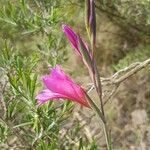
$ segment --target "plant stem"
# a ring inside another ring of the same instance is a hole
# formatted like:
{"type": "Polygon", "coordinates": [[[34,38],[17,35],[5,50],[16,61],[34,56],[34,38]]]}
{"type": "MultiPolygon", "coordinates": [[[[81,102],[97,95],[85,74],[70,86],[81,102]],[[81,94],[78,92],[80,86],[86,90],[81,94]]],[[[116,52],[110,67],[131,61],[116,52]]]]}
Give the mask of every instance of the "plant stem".
{"type": "Polygon", "coordinates": [[[107,148],[108,150],[112,150],[111,138],[109,133],[108,130],[106,120],[104,108],[102,97],[101,82],[99,77],[100,77],[99,73],[97,69],[97,67],[95,63],[95,61],[93,61],[94,67],[93,79],[96,90],[99,97],[101,108],[101,116],[98,117],[100,117],[103,124],[103,129],[105,134],[105,138],[107,146],[107,148]]]}
{"type": "Polygon", "coordinates": [[[105,138],[107,147],[107,150],[112,150],[111,136],[110,136],[106,121],[104,110],[103,108],[103,113],[102,113],[95,103],[94,103],[88,95],[87,93],[86,95],[87,99],[91,106],[95,112],[98,118],[102,121],[104,133],[105,134],[105,138]]]}
{"type": "Polygon", "coordinates": [[[105,135],[106,145],[107,143],[107,148],[108,150],[112,150],[111,135],[110,137],[109,129],[108,129],[105,115],[104,107],[101,94],[100,94],[99,98],[101,103],[101,110],[103,115],[104,121],[102,119],[103,125],[103,130],[105,135]]]}
{"type": "Polygon", "coordinates": [[[97,113],[98,118],[102,121],[104,134],[105,134],[105,139],[107,147],[107,150],[112,150],[111,136],[108,129],[105,116],[106,115],[102,114],[101,113],[102,117],[100,116],[100,112],[99,114],[97,110],[94,111],[97,113]]]}
{"type": "MultiPolygon", "coordinates": [[[[103,110],[102,108],[103,112],[102,111],[103,115],[103,119],[100,118],[102,122],[103,126],[103,130],[105,135],[105,139],[107,147],[107,150],[112,150],[111,136],[109,132],[109,129],[108,129],[105,115],[103,106],[102,105],[103,110]]],[[[99,117],[100,117],[100,116],[99,115],[99,117]]]]}
{"type": "Polygon", "coordinates": [[[110,137],[109,129],[108,129],[106,120],[104,108],[102,100],[102,99],[101,95],[99,98],[101,103],[101,108],[103,116],[104,119],[102,121],[103,125],[103,129],[105,136],[105,140],[107,145],[107,149],[110,150],[112,150],[111,135],[110,137]]]}
{"type": "Polygon", "coordinates": [[[112,146],[111,139],[107,126],[106,122],[104,123],[103,121],[103,128],[105,136],[106,144],[107,144],[107,148],[108,150],[112,150],[112,146]]]}

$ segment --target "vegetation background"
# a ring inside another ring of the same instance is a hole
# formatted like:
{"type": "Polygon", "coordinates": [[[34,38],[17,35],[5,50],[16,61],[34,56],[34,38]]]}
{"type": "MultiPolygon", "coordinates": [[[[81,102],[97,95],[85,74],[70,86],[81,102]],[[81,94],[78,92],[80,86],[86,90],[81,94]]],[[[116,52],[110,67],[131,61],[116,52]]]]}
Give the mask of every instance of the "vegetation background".
{"type": "MultiPolygon", "coordinates": [[[[87,40],[86,32],[84,22],[84,0],[34,0],[30,1],[26,0],[0,0],[0,94],[0,149],[25,149],[49,150],[62,149],[77,149],[81,150],[88,149],[94,150],[105,149],[105,145],[102,132],[99,128],[98,121],[92,112],[88,110],[70,102],[50,102],[38,108],[35,98],[39,91],[43,88],[40,79],[43,74],[49,73],[49,69],[57,64],[61,64],[66,71],[78,82],[87,88],[87,86],[90,81],[86,71],[82,64],[79,63],[78,59],[73,53],[72,49],[65,38],[60,27],[64,23],[70,25],[87,40]]],[[[150,56],[150,0],[96,0],[97,28],[97,47],[95,51],[97,63],[102,76],[107,77],[132,63],[147,60],[150,56]]],[[[111,128],[114,150],[124,150],[128,149],[135,150],[145,150],[150,149],[150,78],[149,74],[150,68],[146,68],[139,72],[122,83],[111,100],[107,103],[106,108],[109,124],[111,128]]],[[[91,96],[95,97],[94,91],[91,91],[91,96]]]]}

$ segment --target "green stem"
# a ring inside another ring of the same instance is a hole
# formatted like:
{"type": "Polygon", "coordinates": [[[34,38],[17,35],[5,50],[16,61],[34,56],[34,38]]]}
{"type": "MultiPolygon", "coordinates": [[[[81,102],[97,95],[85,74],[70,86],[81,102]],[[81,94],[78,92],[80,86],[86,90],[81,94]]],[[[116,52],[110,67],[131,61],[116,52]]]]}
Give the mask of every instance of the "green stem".
{"type": "Polygon", "coordinates": [[[107,127],[107,124],[103,122],[103,128],[105,136],[106,144],[107,144],[107,148],[108,150],[112,150],[112,146],[110,134],[107,127]]]}
{"type": "Polygon", "coordinates": [[[88,94],[85,93],[88,101],[95,112],[98,118],[102,121],[103,125],[104,135],[105,133],[105,138],[107,146],[107,150],[112,150],[111,136],[110,135],[108,130],[105,116],[104,112],[102,113],[95,103],[94,103],[88,95],[88,94]]]}
{"type": "Polygon", "coordinates": [[[89,96],[87,93],[85,93],[88,101],[91,106],[91,107],[95,112],[98,117],[103,121],[101,122],[105,122],[105,120],[104,116],[98,107],[89,96]]]}

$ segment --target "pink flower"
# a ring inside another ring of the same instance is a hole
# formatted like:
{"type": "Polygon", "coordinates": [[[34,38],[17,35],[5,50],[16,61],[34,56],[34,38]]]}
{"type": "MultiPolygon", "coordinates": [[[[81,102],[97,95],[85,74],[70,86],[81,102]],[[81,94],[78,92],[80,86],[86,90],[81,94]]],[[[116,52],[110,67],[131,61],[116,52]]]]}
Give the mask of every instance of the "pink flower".
{"type": "Polygon", "coordinates": [[[81,54],[81,53],[79,49],[79,45],[78,36],[70,27],[66,25],[62,25],[62,29],[65,34],[70,42],[72,46],[76,51],[79,56],[82,57],[81,54]]]}
{"type": "Polygon", "coordinates": [[[64,73],[61,69],[60,66],[57,66],[51,70],[51,74],[46,76],[42,77],[44,84],[46,87],[46,89],[42,91],[39,95],[37,95],[36,99],[38,99],[39,104],[42,104],[50,100],[57,100],[61,98],[63,99],[67,99],[71,100],[75,102],[77,102],[84,106],[89,107],[90,107],[86,99],[86,95],[84,89],[83,89],[72,80],[71,80],[69,76],[64,73]]]}
{"type": "MultiPolygon", "coordinates": [[[[65,34],[70,42],[72,46],[75,50],[75,52],[79,55],[82,60],[84,59],[82,58],[86,55],[84,54],[88,55],[89,59],[92,60],[92,55],[88,46],[82,39],[79,35],[74,32],[70,27],[66,25],[62,25],[62,29],[65,34]]],[[[85,63],[84,60],[83,62],[85,63]]]]}
{"type": "Polygon", "coordinates": [[[82,58],[82,52],[81,54],[80,43],[81,45],[80,41],[82,41],[82,44],[85,50],[86,52],[87,50],[87,54],[88,52],[90,56],[91,55],[90,52],[88,45],[84,42],[80,36],[73,31],[73,29],[67,25],[62,25],[62,29],[65,34],[70,42],[72,46],[80,57],[82,58]]]}
{"type": "Polygon", "coordinates": [[[90,50],[87,44],[83,41],[81,37],[74,32],[70,27],[66,25],[62,25],[62,27],[63,31],[69,40],[72,46],[75,50],[75,51],[80,57],[85,65],[85,67],[86,65],[88,69],[90,74],[91,74],[92,66],[93,55],[90,50]]]}

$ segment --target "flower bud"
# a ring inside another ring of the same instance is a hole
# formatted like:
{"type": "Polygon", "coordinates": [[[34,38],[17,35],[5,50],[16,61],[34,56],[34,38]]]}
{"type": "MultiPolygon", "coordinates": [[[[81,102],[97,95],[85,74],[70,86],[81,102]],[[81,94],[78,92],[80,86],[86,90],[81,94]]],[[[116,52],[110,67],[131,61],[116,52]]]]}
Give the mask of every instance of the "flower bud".
{"type": "Polygon", "coordinates": [[[93,48],[94,47],[96,43],[96,20],[95,9],[95,5],[94,0],[86,0],[86,25],[87,31],[89,35],[93,48]]]}

